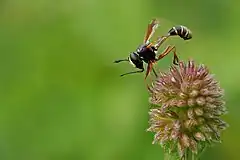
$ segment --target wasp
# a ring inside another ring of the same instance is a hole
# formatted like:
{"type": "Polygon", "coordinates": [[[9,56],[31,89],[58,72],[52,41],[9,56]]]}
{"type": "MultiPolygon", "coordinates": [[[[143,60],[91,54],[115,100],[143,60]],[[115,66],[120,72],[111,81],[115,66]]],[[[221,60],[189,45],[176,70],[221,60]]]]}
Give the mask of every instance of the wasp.
{"type": "Polygon", "coordinates": [[[159,37],[155,42],[150,42],[150,40],[155,32],[159,25],[159,21],[157,19],[153,19],[150,24],[148,24],[147,30],[145,34],[143,44],[142,44],[133,52],[131,52],[128,58],[114,61],[114,63],[117,63],[125,61],[129,62],[136,68],[141,69],[139,70],[130,72],[120,75],[121,76],[127,75],[129,74],[140,73],[144,72],[144,68],[143,63],[147,63],[147,68],[145,78],[146,79],[152,69],[154,73],[157,77],[157,75],[153,68],[153,64],[160,60],[170,53],[172,50],[174,55],[173,58],[173,64],[178,65],[179,59],[176,53],[176,48],[177,47],[168,45],[164,51],[160,54],[157,57],[157,53],[159,48],[163,43],[167,39],[172,36],[178,36],[185,40],[188,40],[192,38],[192,32],[186,27],[181,25],[172,27],[168,32],[167,35],[159,37]]]}

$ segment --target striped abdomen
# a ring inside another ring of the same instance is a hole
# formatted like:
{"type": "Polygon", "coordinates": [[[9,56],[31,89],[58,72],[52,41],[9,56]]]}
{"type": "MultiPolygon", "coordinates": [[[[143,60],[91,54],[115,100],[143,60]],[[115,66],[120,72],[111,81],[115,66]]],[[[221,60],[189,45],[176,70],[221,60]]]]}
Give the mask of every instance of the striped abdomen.
{"type": "Polygon", "coordinates": [[[171,36],[177,35],[184,39],[185,40],[191,39],[192,38],[192,34],[190,30],[186,27],[181,25],[173,27],[168,31],[168,35],[171,36]]]}

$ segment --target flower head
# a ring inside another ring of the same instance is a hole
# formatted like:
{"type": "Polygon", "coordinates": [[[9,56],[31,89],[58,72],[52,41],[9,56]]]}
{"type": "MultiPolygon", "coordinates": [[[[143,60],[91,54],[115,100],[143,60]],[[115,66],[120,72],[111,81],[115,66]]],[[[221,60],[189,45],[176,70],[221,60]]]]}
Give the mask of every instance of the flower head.
{"type": "Polygon", "coordinates": [[[171,67],[169,72],[165,73],[160,73],[160,75],[155,81],[149,89],[150,95],[150,103],[155,107],[149,111],[150,117],[149,122],[150,126],[147,130],[155,133],[153,143],[161,144],[165,150],[166,150],[171,154],[177,153],[178,157],[183,157],[186,150],[190,150],[194,154],[200,153],[205,147],[213,142],[220,142],[220,132],[226,128],[227,124],[219,118],[220,116],[226,113],[225,103],[223,99],[223,89],[220,88],[219,84],[209,72],[207,68],[202,65],[196,66],[194,61],[188,61],[188,65],[181,61],[178,67],[171,67]]]}

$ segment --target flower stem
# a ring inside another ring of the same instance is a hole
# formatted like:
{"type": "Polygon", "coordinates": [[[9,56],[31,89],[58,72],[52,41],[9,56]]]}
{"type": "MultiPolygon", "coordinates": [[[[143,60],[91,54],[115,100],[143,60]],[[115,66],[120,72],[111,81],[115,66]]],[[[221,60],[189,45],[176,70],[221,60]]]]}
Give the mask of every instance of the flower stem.
{"type": "Polygon", "coordinates": [[[171,158],[173,158],[169,153],[165,153],[164,156],[164,160],[174,160],[171,158]]]}
{"type": "Polygon", "coordinates": [[[191,150],[187,149],[185,153],[186,153],[185,158],[184,160],[197,160],[197,157],[196,156],[191,150]]]}
{"type": "MultiPolygon", "coordinates": [[[[180,159],[183,160],[197,160],[198,159],[196,155],[196,153],[195,155],[192,151],[191,153],[191,150],[187,149],[186,151],[185,149],[185,152],[182,158],[180,159]]],[[[175,157],[168,153],[165,153],[164,156],[164,160],[177,160],[176,157],[175,157]]]]}

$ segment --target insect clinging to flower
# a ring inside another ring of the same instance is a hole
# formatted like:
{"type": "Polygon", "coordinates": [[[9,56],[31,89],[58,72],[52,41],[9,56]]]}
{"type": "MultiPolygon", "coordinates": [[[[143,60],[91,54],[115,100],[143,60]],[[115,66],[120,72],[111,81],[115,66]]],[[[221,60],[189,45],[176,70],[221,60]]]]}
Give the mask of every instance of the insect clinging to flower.
{"type": "Polygon", "coordinates": [[[131,52],[128,58],[114,61],[114,63],[117,63],[125,61],[129,62],[136,68],[140,69],[141,70],[129,72],[121,75],[122,76],[130,74],[139,73],[144,72],[144,67],[143,63],[147,63],[147,68],[145,76],[145,80],[149,74],[152,69],[154,73],[156,76],[156,73],[153,68],[153,64],[160,60],[170,53],[172,50],[174,55],[173,58],[173,64],[178,65],[179,59],[176,53],[176,48],[177,47],[168,45],[164,51],[158,55],[157,56],[158,50],[165,40],[172,36],[178,36],[185,40],[188,40],[192,38],[192,34],[190,30],[186,27],[181,25],[172,27],[168,32],[167,35],[159,37],[156,41],[152,42],[150,42],[150,40],[155,32],[159,25],[159,21],[157,19],[153,19],[149,25],[148,25],[146,33],[144,39],[143,44],[142,44],[133,52],[131,52]]]}

